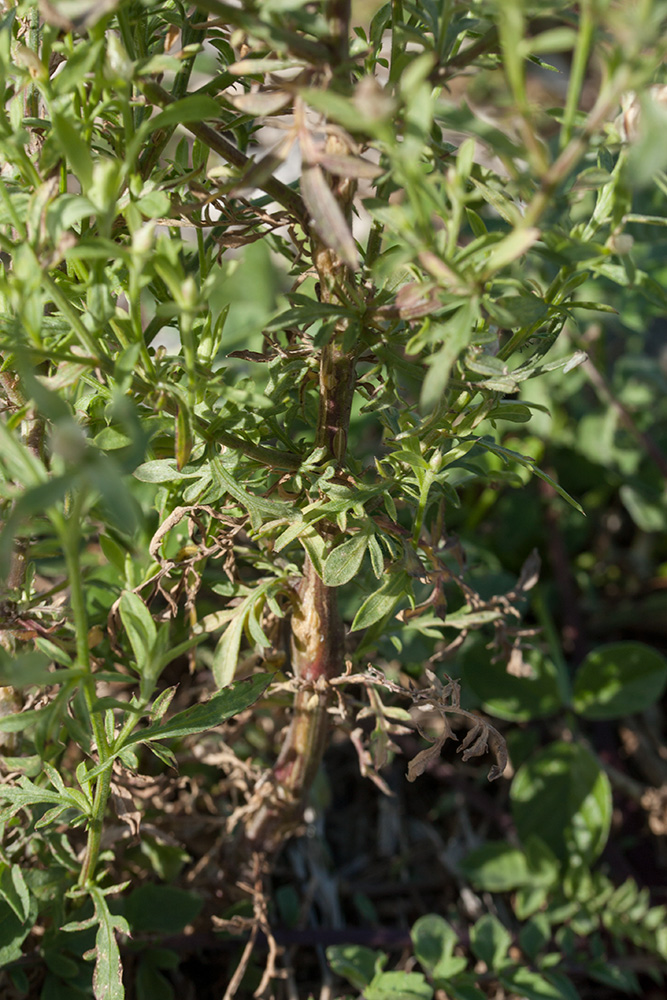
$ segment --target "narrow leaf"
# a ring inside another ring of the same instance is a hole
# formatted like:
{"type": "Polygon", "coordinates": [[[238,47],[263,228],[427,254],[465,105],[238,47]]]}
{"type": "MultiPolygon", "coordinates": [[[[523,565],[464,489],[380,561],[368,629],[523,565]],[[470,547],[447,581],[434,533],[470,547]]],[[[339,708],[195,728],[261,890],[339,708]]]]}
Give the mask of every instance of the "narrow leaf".
{"type": "Polygon", "coordinates": [[[214,99],[206,95],[192,95],[173,103],[147,122],[145,127],[146,135],[160,129],[169,128],[187,122],[196,122],[220,118],[221,108],[214,99]]]}
{"type": "Polygon", "coordinates": [[[246,600],[240,608],[225,630],[220,639],[215,650],[212,666],[213,677],[218,688],[226,688],[233,680],[237,667],[240,647],[243,635],[244,623],[249,611],[249,606],[246,600]]]}
{"type": "Polygon", "coordinates": [[[140,673],[148,661],[155,646],[157,635],[156,627],[148,610],[137,594],[125,590],[122,595],[119,603],[120,617],[133,649],[136,661],[136,668],[140,673]]]}
{"type": "Polygon", "coordinates": [[[239,681],[225,688],[206,702],[192,707],[178,714],[163,724],[154,724],[131,735],[126,745],[151,740],[183,737],[200,733],[218,725],[252,705],[264,692],[272,680],[272,674],[259,674],[252,677],[239,681]]]}
{"type": "Polygon", "coordinates": [[[301,193],[310,214],[315,231],[325,245],[331,249],[351,268],[356,271],[359,267],[359,257],[352,233],[340,207],[327,183],[322,169],[317,164],[303,167],[301,182],[301,193]]]}
{"type": "Polygon", "coordinates": [[[404,570],[390,576],[383,582],[382,586],[365,600],[359,609],[353,621],[351,631],[355,631],[366,628],[392,612],[403,597],[407,594],[410,580],[409,574],[404,570]]]}

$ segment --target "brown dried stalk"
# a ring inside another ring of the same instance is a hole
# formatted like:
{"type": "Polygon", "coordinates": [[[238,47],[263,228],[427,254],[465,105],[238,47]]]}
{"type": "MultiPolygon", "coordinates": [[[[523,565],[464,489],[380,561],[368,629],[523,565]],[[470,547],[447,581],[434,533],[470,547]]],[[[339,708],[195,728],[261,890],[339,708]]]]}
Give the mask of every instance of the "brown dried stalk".
{"type": "MultiPolygon", "coordinates": [[[[296,601],[291,623],[291,663],[297,685],[293,716],[278,759],[270,775],[257,789],[253,800],[249,804],[251,817],[246,827],[247,838],[257,849],[274,850],[294,831],[300,822],[309,791],[320,764],[327,740],[329,726],[328,709],[331,698],[330,681],[344,672],[344,638],[335,589],[325,585],[307,556],[302,577],[296,588],[296,601]]],[[[320,397],[316,443],[339,468],[344,461],[355,381],[356,354],[341,346],[347,325],[342,321],[321,353],[319,379],[320,397]]],[[[313,261],[318,274],[321,300],[328,302],[334,301],[342,284],[352,284],[354,266],[346,240],[341,238],[342,229],[349,229],[354,182],[344,177],[330,182],[321,170],[319,179],[327,185],[327,197],[336,208],[337,226],[333,226],[333,239],[327,240],[325,227],[313,225],[312,244],[313,261]]],[[[334,0],[327,5],[331,36],[332,61],[340,65],[346,61],[348,48],[349,0],[334,0]]],[[[339,134],[329,134],[324,154],[345,154],[349,151],[339,134]]],[[[304,197],[309,208],[306,192],[313,176],[306,164],[304,197]]],[[[305,125],[302,130],[304,146],[309,148],[305,125]]]]}

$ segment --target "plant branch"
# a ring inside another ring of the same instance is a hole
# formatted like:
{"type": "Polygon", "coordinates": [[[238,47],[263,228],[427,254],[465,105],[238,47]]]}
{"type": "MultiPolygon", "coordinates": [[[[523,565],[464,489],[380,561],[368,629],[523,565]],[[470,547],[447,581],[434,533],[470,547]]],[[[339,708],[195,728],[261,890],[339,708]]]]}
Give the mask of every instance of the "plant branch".
{"type": "MultiPolygon", "coordinates": [[[[51,520],[59,536],[66,562],[70,589],[70,602],[74,621],[77,664],[84,673],[82,687],[100,763],[108,760],[110,752],[102,716],[95,708],[96,690],[92,670],[88,634],[88,620],[79,552],[80,538],[80,522],[83,514],[84,494],[80,491],[75,496],[70,514],[67,518],[59,511],[51,511],[51,520]]],[[[97,778],[85,854],[79,877],[79,885],[84,886],[92,881],[100,850],[104,817],[108,800],[111,780],[111,762],[97,778]]]]}
{"type": "MultiPolygon", "coordinates": [[[[265,850],[276,850],[300,822],[309,791],[320,765],[326,744],[329,726],[328,707],[331,695],[330,681],[341,674],[344,668],[344,631],[338,608],[336,589],[325,585],[310,558],[306,556],[303,575],[296,589],[296,601],[291,623],[291,663],[297,685],[293,716],[266,792],[262,790],[259,808],[247,832],[249,841],[265,850]]],[[[355,382],[355,353],[342,347],[347,321],[342,321],[321,351],[319,381],[319,411],[315,438],[316,446],[324,449],[329,462],[340,468],[344,462],[355,382]]],[[[351,285],[353,279],[348,267],[333,250],[313,234],[312,253],[320,284],[320,296],[325,303],[335,301],[342,274],[351,285]]],[[[330,0],[326,10],[332,34],[332,50],[342,66],[348,57],[349,0],[330,0]]],[[[348,182],[331,185],[337,202],[349,220],[354,189],[348,182]]],[[[326,152],[340,153],[338,136],[329,135],[326,152]]]]}
{"type": "MultiPolygon", "coordinates": [[[[213,128],[202,123],[186,122],[182,125],[227,162],[243,171],[247,170],[253,163],[252,159],[245,155],[213,128]]],[[[257,182],[257,186],[290,213],[294,219],[306,228],[308,227],[309,215],[301,196],[275,177],[271,176],[257,182]]],[[[174,102],[172,97],[158,84],[148,81],[141,81],[142,91],[149,101],[164,109],[174,102]]]]}

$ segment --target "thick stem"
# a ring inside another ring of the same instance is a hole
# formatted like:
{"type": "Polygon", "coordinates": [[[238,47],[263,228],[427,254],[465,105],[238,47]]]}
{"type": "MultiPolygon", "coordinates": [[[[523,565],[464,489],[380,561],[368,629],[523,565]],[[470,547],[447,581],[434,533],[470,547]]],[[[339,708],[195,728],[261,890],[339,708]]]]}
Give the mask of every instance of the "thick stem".
{"type": "MultiPolygon", "coordinates": [[[[293,716],[270,780],[258,789],[255,813],[247,828],[247,837],[252,844],[265,850],[276,850],[300,823],[310,788],[319,768],[327,742],[329,727],[328,708],[331,696],[330,681],[344,670],[344,631],[338,608],[336,590],[324,584],[310,559],[306,557],[303,575],[296,589],[296,601],[291,623],[291,661],[297,686],[293,716]]],[[[315,439],[316,445],[324,450],[329,462],[340,469],[344,463],[355,383],[356,351],[343,349],[347,325],[342,322],[330,341],[322,350],[320,359],[318,420],[315,439]]],[[[351,283],[352,277],[345,265],[332,250],[315,238],[313,242],[313,260],[319,277],[320,295],[323,301],[334,301],[340,279],[351,283]]],[[[349,0],[330,0],[326,11],[331,31],[330,43],[334,64],[341,65],[348,58],[349,0]]],[[[335,197],[349,219],[354,188],[347,180],[331,184],[335,197]]],[[[327,152],[342,152],[334,146],[341,141],[334,135],[327,140],[327,152]]]]}
{"type": "Polygon", "coordinates": [[[291,653],[293,670],[299,686],[295,697],[293,715],[281,752],[272,772],[271,779],[259,789],[258,808],[247,827],[247,837],[253,844],[266,850],[276,850],[299,824],[310,788],[319,768],[327,740],[329,725],[327,712],[330,695],[328,681],[342,672],[344,660],[344,637],[334,588],[326,587],[307,557],[303,575],[297,589],[297,605],[292,617],[291,653]]]}

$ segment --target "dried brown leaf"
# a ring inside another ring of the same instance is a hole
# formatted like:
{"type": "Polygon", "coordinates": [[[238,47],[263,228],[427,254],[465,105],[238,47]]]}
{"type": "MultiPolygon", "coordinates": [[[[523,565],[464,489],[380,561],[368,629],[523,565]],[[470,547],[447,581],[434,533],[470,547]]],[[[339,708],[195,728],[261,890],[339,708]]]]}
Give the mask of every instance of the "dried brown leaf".
{"type": "Polygon", "coordinates": [[[539,579],[541,564],[541,559],[537,549],[533,549],[523,564],[516,587],[517,591],[527,592],[535,586],[539,579]]]}
{"type": "Polygon", "coordinates": [[[353,236],[342,210],[327,183],[322,169],[317,165],[308,165],[303,168],[301,182],[301,191],[303,199],[310,214],[315,231],[325,245],[335,252],[338,257],[353,270],[359,270],[359,256],[353,236]]]}
{"type": "Polygon", "coordinates": [[[381,167],[361,157],[326,153],[316,155],[318,164],[334,175],[343,177],[373,180],[385,172],[381,167]]]}
{"type": "Polygon", "coordinates": [[[464,761],[481,756],[488,751],[496,758],[496,764],[491,767],[488,774],[488,781],[494,781],[502,775],[507,765],[508,758],[505,740],[497,730],[483,719],[477,719],[458,749],[464,761]]]}
{"type": "Polygon", "coordinates": [[[245,191],[250,191],[260,186],[273,175],[275,171],[284,161],[287,157],[294,141],[293,136],[288,136],[258,161],[253,161],[249,167],[237,178],[229,193],[235,197],[245,191]]]}
{"type": "Polygon", "coordinates": [[[447,734],[443,734],[429,747],[419,752],[408,764],[407,780],[413,782],[421,775],[432,761],[438,758],[447,738],[447,734]]]}
{"type": "Polygon", "coordinates": [[[237,94],[224,94],[225,100],[236,109],[245,114],[264,117],[277,113],[286,107],[292,99],[290,94],[281,90],[275,90],[237,94]]]}

